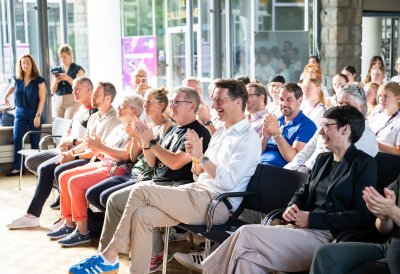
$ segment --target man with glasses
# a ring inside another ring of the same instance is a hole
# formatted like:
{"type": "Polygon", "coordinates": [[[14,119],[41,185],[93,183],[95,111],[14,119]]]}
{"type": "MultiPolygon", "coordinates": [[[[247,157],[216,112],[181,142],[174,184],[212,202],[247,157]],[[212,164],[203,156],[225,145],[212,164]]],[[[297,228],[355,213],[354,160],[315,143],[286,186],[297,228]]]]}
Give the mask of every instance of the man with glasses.
{"type": "Polygon", "coordinates": [[[265,116],[263,129],[262,144],[263,153],[261,157],[261,163],[271,165],[283,167],[288,162],[292,161],[298,152],[301,151],[314,134],[317,128],[315,124],[310,119],[304,115],[300,109],[301,101],[302,103],[303,93],[301,89],[298,85],[292,83],[288,83],[279,89],[280,108],[283,115],[278,119],[274,114],[268,114],[265,116]]]}
{"type": "MultiPolygon", "coordinates": [[[[284,166],[285,168],[307,173],[312,169],[319,154],[327,151],[322,138],[317,131],[306,145],[294,158],[291,162],[284,166]]],[[[365,117],[367,114],[367,103],[365,93],[363,89],[356,85],[349,85],[339,89],[336,96],[336,101],[337,105],[342,106],[349,105],[354,107],[362,113],[365,117]]],[[[368,125],[368,120],[365,120],[365,129],[360,139],[354,144],[357,148],[365,152],[374,158],[378,152],[378,146],[375,135],[368,125]]]]}
{"type": "MultiPolygon", "coordinates": [[[[183,184],[193,181],[193,174],[191,170],[191,164],[192,160],[191,156],[186,153],[184,145],[186,132],[190,129],[195,131],[203,140],[204,150],[206,150],[210,139],[210,135],[207,129],[196,120],[196,115],[200,102],[200,97],[196,90],[190,87],[179,87],[175,89],[174,94],[170,103],[171,118],[175,120],[176,126],[171,126],[160,140],[156,139],[152,131],[148,128],[146,124],[137,119],[134,121],[136,134],[141,138],[143,154],[149,166],[155,169],[152,181],[142,181],[136,185],[147,184],[152,184],[162,186],[172,186],[177,183],[183,184]]],[[[130,193],[135,186],[131,185],[115,192],[109,196],[107,203],[105,221],[99,243],[99,251],[103,251],[109,244],[114,234],[121,219],[130,193]]],[[[159,229],[155,228],[153,232],[153,238],[152,257],[149,268],[151,273],[158,271],[162,264],[163,240],[159,229]]],[[[129,253],[126,249],[128,245],[120,251],[124,253],[129,253]]]]}
{"type": "MultiPolygon", "coordinates": [[[[192,171],[198,177],[197,182],[173,188],[151,184],[136,184],[131,192],[121,220],[111,242],[103,252],[93,258],[84,261],[70,268],[70,273],[82,273],[89,266],[99,269],[99,272],[115,271],[119,268],[118,261],[118,253],[130,242],[132,258],[130,272],[141,274],[149,273],[148,265],[151,257],[151,248],[152,232],[154,228],[177,225],[182,222],[189,224],[205,224],[208,207],[213,198],[222,193],[244,191],[251,177],[254,173],[261,153],[260,139],[245,117],[244,112],[248,95],[244,83],[234,80],[227,80],[219,79],[214,82],[214,90],[212,94],[212,107],[216,109],[219,119],[225,123],[216,132],[211,139],[208,149],[204,152],[204,139],[193,130],[187,130],[185,147],[187,157],[192,160],[192,171]]],[[[230,211],[238,208],[242,198],[230,198],[225,202],[221,203],[216,207],[214,223],[223,223],[228,220],[230,211]]],[[[142,137],[144,147],[149,146],[151,153],[161,156],[162,149],[159,144],[150,145],[149,137],[145,137],[147,129],[138,123],[137,131],[142,137]]],[[[178,93],[173,99],[172,110],[172,118],[180,112],[179,107],[186,107],[188,99],[178,93]]]]}
{"type": "Polygon", "coordinates": [[[252,82],[246,85],[246,87],[248,92],[249,98],[246,104],[247,118],[248,116],[249,121],[261,138],[262,136],[262,129],[264,120],[263,117],[267,112],[266,108],[267,102],[267,92],[264,86],[259,83],[252,82]]]}

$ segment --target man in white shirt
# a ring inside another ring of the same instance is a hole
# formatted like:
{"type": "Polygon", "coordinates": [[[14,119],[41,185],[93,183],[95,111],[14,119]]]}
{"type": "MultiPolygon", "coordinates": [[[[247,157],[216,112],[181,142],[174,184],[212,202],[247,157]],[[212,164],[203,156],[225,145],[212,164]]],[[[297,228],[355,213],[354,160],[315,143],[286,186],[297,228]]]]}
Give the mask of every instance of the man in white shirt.
{"type": "MultiPolygon", "coordinates": [[[[244,112],[248,94],[244,84],[235,80],[227,80],[219,79],[214,82],[214,90],[211,97],[212,107],[216,109],[220,120],[225,122],[212,137],[207,150],[203,155],[202,140],[195,132],[189,130],[187,135],[186,150],[192,157],[193,161],[192,170],[198,177],[197,182],[174,188],[154,185],[135,185],[131,193],[122,218],[111,242],[103,252],[97,256],[95,266],[92,262],[92,267],[99,267],[103,272],[118,269],[118,253],[129,241],[131,245],[131,273],[144,274],[149,273],[149,265],[152,248],[152,230],[157,227],[173,226],[182,222],[188,224],[205,224],[208,207],[213,198],[222,193],[244,191],[251,177],[254,173],[261,153],[261,141],[257,134],[245,117],[244,112]]],[[[215,211],[214,223],[219,224],[226,222],[229,217],[229,212],[238,208],[242,198],[230,198],[228,202],[219,204],[215,211]]],[[[76,273],[76,270],[81,270],[85,263],[83,262],[70,268],[70,273],[76,273]]]]}

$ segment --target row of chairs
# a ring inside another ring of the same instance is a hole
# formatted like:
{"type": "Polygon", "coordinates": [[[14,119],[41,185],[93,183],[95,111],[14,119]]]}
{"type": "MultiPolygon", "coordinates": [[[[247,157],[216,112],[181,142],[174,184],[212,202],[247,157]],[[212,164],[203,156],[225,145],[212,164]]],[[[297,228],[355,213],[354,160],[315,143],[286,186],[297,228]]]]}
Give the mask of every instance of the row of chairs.
{"type": "MultiPolygon", "coordinates": [[[[218,196],[213,200],[209,206],[206,225],[192,225],[180,224],[179,227],[191,233],[200,235],[205,238],[205,254],[207,257],[210,253],[211,242],[222,243],[230,236],[229,232],[238,228],[247,223],[237,218],[243,209],[249,209],[267,214],[262,223],[269,226],[276,218],[281,218],[283,212],[287,204],[295,192],[307,179],[307,174],[272,166],[259,164],[256,169],[255,173],[250,180],[247,188],[245,192],[226,193],[218,196]],[[242,203],[238,210],[232,213],[227,223],[220,225],[214,225],[212,221],[215,208],[225,198],[243,196],[242,203]]],[[[400,156],[379,152],[375,157],[378,164],[378,179],[377,190],[381,191],[398,177],[400,173],[400,156]]],[[[372,228],[370,229],[347,231],[339,234],[332,242],[347,241],[367,241],[382,242],[386,240],[378,233],[376,229],[372,228]]],[[[164,243],[165,243],[164,250],[163,274],[167,273],[167,265],[169,232],[169,228],[166,228],[164,243]]],[[[381,270],[386,266],[379,262],[374,264],[381,270]]],[[[386,265],[387,272],[374,272],[377,273],[390,273],[386,265]]]]}

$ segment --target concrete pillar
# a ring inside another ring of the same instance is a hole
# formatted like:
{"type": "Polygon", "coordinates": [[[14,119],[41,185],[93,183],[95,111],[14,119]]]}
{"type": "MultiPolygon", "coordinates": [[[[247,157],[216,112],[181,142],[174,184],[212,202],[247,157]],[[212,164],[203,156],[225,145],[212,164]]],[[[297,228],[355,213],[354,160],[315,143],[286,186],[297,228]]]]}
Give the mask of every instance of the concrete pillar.
{"type": "Polygon", "coordinates": [[[372,56],[380,55],[381,51],[382,26],[382,21],[380,18],[372,17],[363,17],[362,20],[362,64],[361,62],[362,67],[361,74],[363,79],[366,77],[370,60],[372,56]]]}
{"type": "Polygon", "coordinates": [[[98,81],[107,81],[114,84],[118,92],[122,91],[122,71],[121,48],[121,13],[120,0],[88,0],[87,3],[88,29],[88,42],[89,48],[88,52],[89,56],[90,77],[95,85],[98,81]]]}
{"type": "Polygon", "coordinates": [[[360,72],[361,64],[361,41],[362,5],[362,1],[334,0],[321,0],[321,9],[320,13],[321,25],[321,65],[324,73],[327,77],[328,82],[327,85],[329,89],[332,87],[331,81],[333,76],[341,71],[344,66],[349,65],[355,66],[356,70],[360,72]]]}

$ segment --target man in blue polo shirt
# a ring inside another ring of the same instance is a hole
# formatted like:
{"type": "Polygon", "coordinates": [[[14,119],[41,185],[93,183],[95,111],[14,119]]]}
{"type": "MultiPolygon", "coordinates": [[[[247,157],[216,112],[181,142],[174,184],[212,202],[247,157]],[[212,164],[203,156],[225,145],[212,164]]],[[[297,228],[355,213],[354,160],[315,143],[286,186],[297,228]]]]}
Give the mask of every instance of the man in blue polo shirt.
{"type": "Polygon", "coordinates": [[[272,114],[266,114],[263,127],[262,146],[263,153],[260,162],[263,164],[278,166],[283,167],[286,163],[291,161],[300,150],[304,148],[305,144],[309,141],[314,134],[317,128],[313,122],[303,114],[300,108],[303,93],[301,89],[298,85],[291,83],[287,83],[281,87],[279,92],[280,108],[283,115],[278,119],[272,114]]]}

